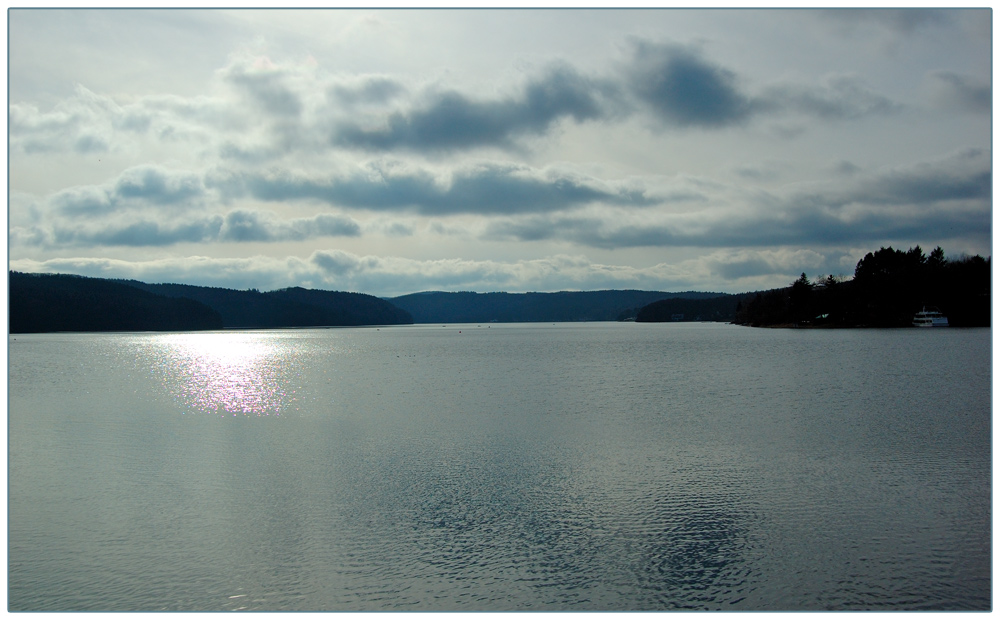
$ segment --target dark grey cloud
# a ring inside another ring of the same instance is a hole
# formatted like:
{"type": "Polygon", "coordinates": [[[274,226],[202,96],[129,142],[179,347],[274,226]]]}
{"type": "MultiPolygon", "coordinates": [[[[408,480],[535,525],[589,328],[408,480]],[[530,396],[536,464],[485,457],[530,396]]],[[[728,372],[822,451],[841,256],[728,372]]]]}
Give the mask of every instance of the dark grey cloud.
{"type": "Polygon", "coordinates": [[[969,175],[958,175],[945,172],[930,173],[926,176],[908,172],[893,173],[864,184],[857,192],[848,195],[856,201],[862,201],[869,204],[914,205],[929,204],[955,200],[979,199],[985,201],[989,200],[991,195],[991,171],[983,171],[969,175]]]}
{"type": "Polygon", "coordinates": [[[113,183],[102,186],[88,186],[72,188],[57,193],[51,200],[52,205],[63,214],[96,215],[134,206],[193,206],[203,197],[205,190],[200,176],[189,172],[173,171],[155,166],[138,166],[124,171],[113,183]]]}
{"type": "Polygon", "coordinates": [[[840,9],[817,10],[814,14],[821,19],[834,22],[844,27],[854,27],[875,25],[885,28],[898,34],[907,35],[923,28],[948,25],[954,21],[954,12],[942,9],[928,8],[878,9],[856,8],[840,9]]]}
{"type": "MultiPolygon", "coordinates": [[[[627,103],[629,96],[666,127],[717,129],[741,124],[761,115],[793,112],[821,119],[846,120],[898,112],[903,106],[869,88],[855,76],[835,76],[822,85],[786,84],[772,85],[756,96],[742,91],[737,73],[707,59],[698,49],[675,44],[633,40],[631,56],[616,74],[601,78],[587,77],[566,65],[552,68],[530,80],[516,96],[493,99],[474,99],[455,90],[431,94],[424,103],[397,111],[380,120],[348,121],[336,125],[331,138],[332,145],[381,151],[407,149],[430,153],[487,147],[516,148],[519,139],[546,134],[558,120],[569,119],[579,122],[616,119],[635,113],[637,107],[627,103]]],[[[384,79],[352,90],[341,86],[333,88],[333,95],[349,103],[366,97],[381,104],[402,92],[400,84],[384,79]]]]}
{"type": "Polygon", "coordinates": [[[563,217],[549,218],[537,216],[512,220],[494,220],[488,224],[482,236],[484,240],[497,241],[515,240],[520,241],[538,241],[564,237],[577,238],[581,236],[597,234],[602,225],[602,221],[592,218],[571,218],[563,217]]]}
{"type": "Polygon", "coordinates": [[[753,111],[752,100],[739,91],[735,72],[710,63],[693,50],[673,44],[658,44],[635,40],[633,54],[626,78],[628,88],[666,124],[675,126],[715,128],[733,125],[745,121],[753,111]]]}
{"type": "Polygon", "coordinates": [[[276,70],[264,70],[252,71],[242,63],[237,63],[227,68],[223,75],[228,81],[241,89],[249,96],[251,101],[255,103],[268,113],[280,117],[296,117],[300,115],[303,109],[303,104],[300,98],[285,82],[287,76],[283,72],[276,70]]]}
{"type": "Polygon", "coordinates": [[[138,198],[154,204],[161,205],[189,201],[200,196],[205,192],[200,176],[185,172],[175,172],[152,166],[143,166],[126,170],[117,180],[112,191],[113,195],[120,198],[138,198]]]}
{"type": "Polygon", "coordinates": [[[124,224],[109,224],[104,227],[66,227],[58,226],[53,231],[51,241],[53,245],[78,246],[126,246],[130,247],[153,246],[164,246],[184,242],[202,242],[216,240],[223,218],[216,216],[171,226],[153,221],[146,220],[124,224]]]}
{"type": "Polygon", "coordinates": [[[268,242],[283,241],[298,241],[316,237],[337,236],[359,236],[361,232],[360,226],[349,217],[338,215],[322,214],[309,218],[301,218],[285,221],[279,219],[271,213],[242,210],[235,210],[227,214],[219,236],[219,241],[235,241],[239,242],[256,241],[268,242]]]}
{"type": "Polygon", "coordinates": [[[369,229],[380,232],[385,235],[391,237],[408,237],[414,235],[416,231],[414,227],[400,222],[392,222],[384,225],[371,228],[369,229]]]}
{"type": "Polygon", "coordinates": [[[863,171],[860,167],[852,162],[846,160],[842,160],[835,163],[832,167],[833,172],[845,176],[851,176],[863,171]]]}
{"type": "Polygon", "coordinates": [[[941,205],[956,201],[976,201],[986,208],[991,206],[992,167],[991,154],[983,149],[970,149],[937,162],[927,162],[885,170],[856,179],[852,184],[835,188],[796,193],[788,199],[788,204],[837,208],[852,204],[881,206],[888,205],[914,206],[941,205]]]}
{"type": "Polygon", "coordinates": [[[270,175],[251,173],[236,173],[215,175],[210,183],[224,194],[234,196],[249,195],[259,200],[276,201],[312,199],[346,207],[383,211],[410,210],[424,214],[439,215],[463,213],[495,214],[557,211],[599,202],[618,205],[649,206],[659,201],[640,190],[610,190],[592,186],[580,180],[568,177],[542,178],[526,174],[523,168],[512,166],[488,165],[453,173],[449,184],[443,184],[430,174],[423,171],[388,174],[359,174],[345,178],[313,179],[286,174],[270,175]]]}
{"type": "Polygon", "coordinates": [[[385,104],[406,92],[406,88],[399,82],[390,78],[382,77],[369,77],[355,84],[337,84],[330,88],[330,95],[340,103],[348,105],[363,104],[385,104]]]}
{"type": "Polygon", "coordinates": [[[103,137],[94,135],[82,135],[73,143],[73,150],[81,154],[108,152],[109,148],[109,144],[103,137]]]}
{"type": "Polygon", "coordinates": [[[732,170],[736,175],[744,179],[755,181],[772,181],[780,178],[788,172],[790,168],[789,164],[780,161],[772,160],[769,160],[739,165],[732,170]]]}
{"type": "Polygon", "coordinates": [[[423,151],[443,151],[489,146],[512,147],[515,139],[527,135],[545,134],[557,120],[571,118],[578,122],[599,118],[603,115],[600,94],[607,87],[581,75],[568,66],[551,68],[547,73],[528,83],[518,96],[499,100],[474,100],[462,94],[452,91],[432,95],[429,101],[421,107],[390,115],[384,127],[373,129],[345,122],[334,131],[332,142],[337,145],[375,150],[386,150],[399,148],[423,151]]]}
{"type": "Polygon", "coordinates": [[[538,216],[524,220],[491,222],[483,235],[483,239],[495,241],[516,240],[521,241],[562,240],[602,249],[613,249],[647,247],[696,247],[700,248],[755,247],[761,248],[795,246],[816,247],[863,243],[925,239],[936,242],[962,237],[989,240],[991,216],[988,210],[966,210],[955,212],[925,211],[906,213],[872,211],[850,218],[819,210],[804,210],[776,215],[767,214],[754,217],[729,217],[707,220],[699,230],[692,232],[680,226],[660,224],[619,226],[596,218],[545,217],[538,216]]]}
{"type": "Polygon", "coordinates": [[[865,85],[863,81],[854,76],[838,76],[827,80],[826,84],[819,86],[796,84],[784,84],[769,86],[755,101],[755,107],[761,112],[775,113],[786,112],[794,112],[817,118],[833,120],[850,120],[876,115],[891,115],[904,110],[902,105],[873,91],[865,85]]]}
{"type": "Polygon", "coordinates": [[[317,251],[311,257],[311,262],[326,272],[337,275],[343,275],[357,269],[361,262],[356,256],[338,251],[317,251]]]}
{"type": "Polygon", "coordinates": [[[748,207],[738,215],[707,213],[645,224],[619,224],[612,219],[575,217],[556,214],[549,217],[539,214],[490,222],[482,237],[491,240],[537,240],[558,239],[606,249],[629,247],[754,247],[803,245],[807,247],[922,239],[935,243],[960,236],[988,243],[992,228],[991,156],[985,150],[969,150],[937,162],[926,162],[863,176],[854,175],[853,180],[784,196],[757,195],[755,208],[748,207]]]}
{"type": "MultiPolygon", "coordinates": [[[[417,97],[401,80],[377,75],[349,79],[331,77],[290,67],[258,66],[249,60],[237,60],[216,74],[232,92],[203,97],[145,96],[126,103],[79,88],[74,95],[47,112],[26,104],[9,105],[9,141],[11,150],[25,153],[72,152],[88,154],[136,149],[147,137],[164,143],[197,145],[198,150],[214,148],[223,159],[257,164],[285,156],[343,148],[377,151],[405,150],[436,155],[480,148],[524,149],[530,139],[547,135],[562,123],[613,122],[637,115],[652,115],[664,128],[725,129],[769,114],[777,117],[790,111],[821,119],[846,120],[895,112],[901,107],[854,78],[840,77],[821,85],[775,84],[754,95],[744,89],[738,74],[712,60],[696,47],[634,39],[629,55],[614,71],[598,75],[586,74],[566,63],[531,73],[516,91],[506,96],[476,96],[453,89],[429,90],[417,97]]],[[[942,73],[933,79],[936,91],[962,105],[983,109],[984,85],[955,74],[942,73]]]]}
{"type": "Polygon", "coordinates": [[[992,112],[992,88],[990,84],[973,77],[955,72],[942,70],[931,72],[928,76],[928,81],[932,90],[932,98],[937,105],[941,107],[958,109],[964,111],[988,114],[992,112]]]}
{"type": "Polygon", "coordinates": [[[38,226],[11,228],[11,238],[20,245],[40,247],[73,246],[165,246],[180,243],[222,242],[265,242],[300,241],[314,238],[343,236],[356,237],[361,235],[361,227],[352,219],[344,215],[322,214],[307,218],[281,219],[273,213],[247,210],[235,210],[223,215],[213,215],[183,219],[167,223],[148,218],[142,218],[126,221],[111,219],[75,224],[58,222],[50,228],[38,226]]]}

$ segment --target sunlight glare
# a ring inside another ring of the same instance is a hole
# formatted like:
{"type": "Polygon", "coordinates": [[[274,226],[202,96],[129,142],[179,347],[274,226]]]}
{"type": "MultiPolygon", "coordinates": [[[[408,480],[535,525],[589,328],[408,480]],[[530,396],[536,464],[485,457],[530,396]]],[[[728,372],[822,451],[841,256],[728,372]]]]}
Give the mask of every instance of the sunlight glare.
{"type": "Polygon", "coordinates": [[[287,393],[284,377],[291,354],[289,347],[273,334],[212,332],[192,334],[173,334],[163,337],[160,343],[166,347],[164,380],[169,383],[168,388],[186,406],[205,412],[223,415],[277,415],[294,397],[287,393]]]}

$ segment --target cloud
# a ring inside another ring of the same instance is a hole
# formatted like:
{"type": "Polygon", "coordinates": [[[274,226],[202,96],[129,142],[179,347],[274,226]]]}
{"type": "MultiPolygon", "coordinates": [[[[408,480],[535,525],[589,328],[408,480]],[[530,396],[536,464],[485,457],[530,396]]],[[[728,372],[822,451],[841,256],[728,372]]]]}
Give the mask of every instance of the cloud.
{"type": "Polygon", "coordinates": [[[742,178],[754,181],[772,181],[784,176],[790,169],[790,165],[786,162],[773,160],[764,161],[745,164],[734,167],[733,171],[736,175],[742,178]]]}
{"type": "Polygon", "coordinates": [[[389,220],[387,221],[378,221],[370,223],[365,227],[365,232],[384,235],[384,236],[397,238],[410,237],[417,233],[414,225],[395,220],[389,220]]]}
{"type": "Polygon", "coordinates": [[[618,210],[595,215],[536,214],[492,220],[484,227],[481,238],[492,241],[525,241],[560,240],[603,249],[650,247],[787,247],[799,245],[826,247],[851,243],[874,243],[923,239],[937,242],[964,237],[986,242],[991,234],[991,176],[989,152],[971,149],[941,160],[887,169],[873,174],[852,176],[850,180],[792,189],[780,194],[748,193],[729,202],[717,193],[706,198],[708,204],[729,204],[727,208],[711,207],[688,213],[629,213],[618,210]]]}
{"type": "Polygon", "coordinates": [[[284,222],[272,213],[256,211],[236,210],[226,214],[219,236],[219,241],[235,241],[239,242],[254,241],[272,242],[279,241],[297,241],[319,237],[342,236],[358,237],[361,233],[361,227],[352,219],[343,215],[320,214],[310,218],[299,218],[284,222]]]}
{"type": "Polygon", "coordinates": [[[270,115],[281,117],[297,117],[303,112],[303,104],[299,97],[286,83],[288,72],[280,69],[268,61],[251,64],[238,60],[221,71],[220,75],[228,82],[240,88],[249,96],[249,100],[270,115]]]}
{"type": "Polygon", "coordinates": [[[902,105],[872,90],[858,76],[846,75],[828,76],[820,85],[786,82],[766,86],[759,94],[754,95],[741,90],[739,77],[735,72],[710,61],[697,49],[673,44],[634,40],[633,55],[625,71],[625,81],[628,89],[667,127],[715,129],[741,125],[755,118],[795,113],[811,118],[831,120],[853,120],[874,115],[896,114],[903,109],[902,105]]]}
{"type": "MultiPolygon", "coordinates": [[[[74,153],[78,154],[133,153],[150,147],[173,150],[175,157],[215,157],[241,164],[260,164],[285,158],[300,158],[357,150],[440,156],[491,147],[519,152],[570,123],[612,124],[650,116],[665,128],[715,130],[741,125],[758,118],[793,113],[826,120],[848,120],[899,111],[900,105],[867,87],[858,77],[835,76],[818,85],[785,83],[767,86],[757,95],[748,93],[739,75],[692,47],[634,39],[629,54],[612,73],[588,74],[565,62],[532,72],[507,94],[474,96],[454,86],[407,85],[399,78],[382,74],[334,75],[311,63],[275,63],[265,59],[236,55],[216,73],[212,96],[144,95],[119,100],[81,87],[47,112],[24,102],[9,105],[9,142],[12,152],[28,154],[74,153]]],[[[929,79],[936,97],[982,108],[982,85],[956,74],[941,73],[929,79]]]]}
{"type": "Polygon", "coordinates": [[[9,238],[12,244],[45,248],[95,246],[157,247],[183,243],[230,242],[267,242],[298,241],[326,237],[357,237],[361,235],[361,226],[347,215],[319,214],[313,217],[284,220],[270,212],[234,210],[225,214],[172,219],[169,223],[145,217],[128,221],[119,217],[102,220],[89,219],[85,222],[58,220],[51,224],[11,227],[9,238]]]}
{"type": "Polygon", "coordinates": [[[49,201],[58,211],[68,215],[96,215],[135,207],[168,206],[187,208],[197,206],[205,193],[205,188],[199,175],[190,172],[171,170],[153,165],[145,165],[126,169],[112,182],[104,185],[75,187],[58,192],[49,201]]]}
{"type": "Polygon", "coordinates": [[[823,253],[810,249],[798,249],[783,248],[774,250],[743,249],[737,250],[720,250],[705,256],[703,260],[709,270],[727,280],[740,281],[764,276],[772,278],[780,274],[787,278],[793,278],[804,272],[811,275],[828,274],[838,275],[844,272],[844,259],[853,260],[848,253],[841,251],[823,253]]]}
{"type": "Polygon", "coordinates": [[[218,216],[185,222],[166,224],[146,219],[127,223],[115,223],[79,225],[59,223],[52,227],[51,231],[38,227],[26,230],[18,231],[18,240],[43,247],[106,246],[151,247],[171,245],[182,242],[205,242],[217,239],[223,219],[218,216]]]}
{"type": "Polygon", "coordinates": [[[117,179],[111,193],[116,199],[140,199],[152,204],[163,205],[174,204],[194,199],[203,195],[204,189],[200,177],[194,173],[170,171],[156,166],[146,165],[125,170],[117,179]]]}
{"type": "Polygon", "coordinates": [[[397,112],[389,116],[384,125],[376,128],[367,128],[359,124],[344,122],[333,133],[332,142],[336,145],[374,150],[406,149],[420,151],[445,151],[493,146],[511,149],[515,139],[527,135],[545,134],[556,121],[566,117],[581,122],[601,117],[600,86],[567,66],[557,66],[529,82],[517,96],[495,100],[474,100],[456,91],[431,94],[423,105],[407,112],[397,112]]]}
{"type": "Polygon", "coordinates": [[[230,171],[218,171],[212,175],[209,185],[232,197],[247,195],[262,201],[317,200],[339,206],[380,211],[412,210],[422,214],[437,215],[472,213],[486,214],[555,211],[596,203],[648,206],[657,203],[657,199],[632,185],[599,182],[593,179],[531,169],[526,166],[489,163],[457,170],[448,179],[439,179],[427,171],[416,169],[395,170],[390,167],[374,168],[343,177],[318,178],[284,172],[273,174],[230,171]]]}
{"type": "Polygon", "coordinates": [[[398,81],[389,77],[377,76],[363,76],[351,83],[334,84],[330,89],[331,97],[335,99],[341,104],[351,106],[358,104],[369,105],[385,104],[406,92],[406,88],[398,81]]]}
{"type": "Polygon", "coordinates": [[[789,199],[800,204],[807,204],[819,207],[841,207],[852,204],[873,205],[922,206],[970,200],[981,208],[990,209],[992,168],[991,153],[984,149],[967,149],[938,160],[893,167],[858,177],[847,185],[839,184],[835,187],[826,186],[818,191],[799,191],[789,199]]]}
{"type": "Polygon", "coordinates": [[[43,111],[31,104],[13,102],[9,107],[9,145],[12,151],[30,155],[44,155],[63,152],[81,154],[122,153],[135,149],[143,138],[151,137],[163,143],[188,142],[204,144],[220,133],[234,129],[234,120],[241,116],[225,101],[208,97],[146,96],[127,103],[118,103],[112,97],[97,94],[78,85],[72,95],[56,104],[51,110],[43,111]]]}
{"type": "Polygon", "coordinates": [[[694,50],[671,44],[657,44],[638,40],[633,42],[633,54],[626,78],[628,87],[634,95],[649,107],[664,124],[683,127],[717,128],[741,123],[748,119],[753,109],[752,101],[738,90],[736,73],[711,63],[694,50]]]}
{"type": "Polygon", "coordinates": [[[858,165],[846,160],[840,160],[831,166],[832,171],[839,175],[848,176],[855,175],[863,170],[858,165]]]}
{"type": "Polygon", "coordinates": [[[265,290],[272,290],[288,286],[294,281],[304,262],[297,258],[276,258],[259,256],[243,258],[212,258],[201,256],[167,258],[145,261],[131,261],[107,258],[61,258],[39,261],[24,259],[11,261],[10,269],[28,272],[53,273],[67,273],[93,277],[133,279],[151,283],[182,283],[240,289],[259,288],[265,290]]]}
{"type": "Polygon", "coordinates": [[[939,70],[930,72],[925,79],[925,87],[934,105],[943,109],[988,114],[992,112],[992,91],[991,84],[970,76],[950,71],[939,70]]]}
{"type": "Polygon", "coordinates": [[[835,23],[849,31],[858,28],[876,26],[881,27],[900,35],[908,35],[927,27],[942,26],[950,24],[953,20],[953,13],[945,10],[937,9],[912,8],[896,9],[839,9],[817,10],[813,13],[823,20],[835,23]]]}
{"type": "Polygon", "coordinates": [[[109,135],[113,130],[111,121],[120,110],[110,99],[100,97],[78,85],[73,97],[62,101],[50,112],[42,112],[35,105],[20,103],[10,103],[8,115],[9,146],[13,150],[31,154],[63,151],[82,153],[106,150],[109,143],[109,135]]]}
{"type": "Polygon", "coordinates": [[[853,120],[875,115],[890,115],[898,113],[904,109],[902,105],[869,89],[859,77],[847,75],[829,76],[820,86],[787,83],[769,86],[755,102],[755,106],[761,111],[772,113],[793,112],[816,118],[835,120],[853,120]]]}
{"type": "Polygon", "coordinates": [[[777,247],[807,246],[824,247],[854,243],[875,243],[916,239],[931,239],[936,243],[960,237],[970,237],[985,240],[989,237],[990,214],[981,210],[965,210],[948,213],[931,211],[914,213],[904,209],[847,216],[827,212],[806,210],[767,214],[725,216],[720,214],[705,217],[700,228],[692,228],[689,220],[671,221],[654,221],[647,224],[619,224],[612,218],[535,217],[522,220],[490,222],[481,237],[489,241],[527,241],[558,240],[608,250],[651,247],[670,248],[777,247]]]}

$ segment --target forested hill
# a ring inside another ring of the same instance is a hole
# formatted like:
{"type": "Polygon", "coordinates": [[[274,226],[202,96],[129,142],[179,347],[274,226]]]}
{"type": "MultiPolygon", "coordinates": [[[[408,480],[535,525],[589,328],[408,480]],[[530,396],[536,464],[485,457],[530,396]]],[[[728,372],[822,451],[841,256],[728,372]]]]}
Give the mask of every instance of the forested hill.
{"type": "Polygon", "coordinates": [[[377,297],[363,294],[290,288],[266,293],[176,284],[149,284],[132,280],[114,280],[59,274],[31,274],[9,272],[9,329],[11,333],[73,331],[176,331],[233,328],[264,328],[409,324],[413,322],[408,313],[377,297]]]}
{"type": "Polygon", "coordinates": [[[734,323],[753,326],[782,326],[903,327],[911,325],[915,313],[925,306],[937,307],[947,318],[952,327],[987,327],[991,325],[991,259],[975,256],[946,260],[940,246],[926,257],[919,246],[905,251],[886,248],[868,254],[857,263],[853,280],[843,281],[830,277],[812,283],[804,274],[788,287],[743,295],[739,303],[734,323]]]}
{"type": "Polygon", "coordinates": [[[603,291],[539,293],[524,293],[426,292],[391,298],[393,304],[409,312],[416,323],[544,322],[611,321],[634,318],[640,308],[655,301],[670,298],[701,299],[717,297],[719,293],[686,292],[674,293],[628,290],[607,290],[603,291]]]}
{"type": "Polygon", "coordinates": [[[704,321],[713,321],[732,322],[736,315],[736,310],[744,296],[736,295],[720,295],[714,297],[701,299],[679,298],[673,298],[657,301],[641,308],[634,319],[638,322],[704,321]]]}
{"type": "Polygon", "coordinates": [[[218,312],[192,299],[165,297],[115,281],[62,274],[32,274],[9,272],[9,333],[27,333],[77,331],[174,331],[219,329],[223,327],[223,322],[218,312]]]}
{"type": "Polygon", "coordinates": [[[412,324],[413,320],[410,314],[386,301],[367,294],[306,289],[297,287],[268,292],[252,290],[239,290],[178,284],[148,284],[136,281],[126,281],[129,285],[161,295],[174,298],[185,297],[201,302],[220,313],[225,328],[260,328],[412,324]]]}

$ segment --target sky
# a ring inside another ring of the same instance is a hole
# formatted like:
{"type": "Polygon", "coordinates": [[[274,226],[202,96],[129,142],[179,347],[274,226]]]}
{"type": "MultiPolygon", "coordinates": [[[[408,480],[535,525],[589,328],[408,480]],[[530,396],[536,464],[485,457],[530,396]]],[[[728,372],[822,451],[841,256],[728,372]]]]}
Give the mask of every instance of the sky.
{"type": "Polygon", "coordinates": [[[851,277],[858,259],[880,247],[944,249],[947,257],[991,253],[992,14],[989,9],[784,10],[637,9],[471,10],[151,10],[9,9],[8,14],[8,259],[10,269],[265,290],[296,286],[394,296],[423,291],[693,290],[733,293],[788,286],[800,273],[851,277]]]}

